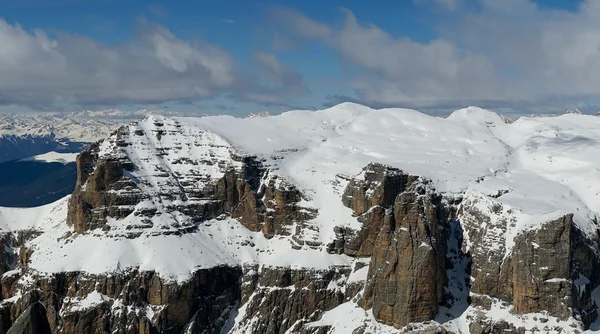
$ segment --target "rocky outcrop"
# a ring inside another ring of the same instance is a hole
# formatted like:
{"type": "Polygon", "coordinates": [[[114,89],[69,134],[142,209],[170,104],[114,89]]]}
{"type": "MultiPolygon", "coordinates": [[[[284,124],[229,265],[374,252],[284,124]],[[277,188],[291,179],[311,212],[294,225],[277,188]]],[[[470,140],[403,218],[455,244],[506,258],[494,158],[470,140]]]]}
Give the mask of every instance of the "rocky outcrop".
{"type": "Polygon", "coordinates": [[[354,230],[348,227],[336,227],[337,240],[330,247],[330,252],[343,253],[351,256],[368,257],[372,255],[374,249],[377,245],[376,240],[382,229],[385,219],[389,217],[389,211],[393,206],[397,196],[404,191],[411,184],[418,180],[417,176],[405,174],[401,170],[380,164],[373,163],[364,167],[359,175],[350,179],[342,196],[342,203],[353,210],[353,214],[362,225],[359,230],[354,230]]]}
{"type": "Polygon", "coordinates": [[[390,217],[386,219],[380,234],[377,239],[377,247],[372,257],[363,300],[363,307],[373,309],[373,313],[377,319],[386,324],[396,327],[402,327],[411,322],[419,322],[431,320],[437,312],[438,304],[442,302],[444,297],[445,269],[445,245],[439,230],[439,220],[436,210],[435,199],[425,194],[424,189],[418,190],[419,185],[413,185],[417,188],[411,188],[397,196],[390,217]]]}
{"type": "Polygon", "coordinates": [[[2,256],[0,256],[0,277],[7,272],[17,268],[26,266],[31,250],[26,247],[26,242],[40,235],[41,232],[34,229],[27,229],[13,232],[4,232],[0,231],[0,249],[2,256]]]}
{"type": "Polygon", "coordinates": [[[38,326],[47,324],[52,333],[95,333],[99,332],[138,333],[180,333],[189,327],[194,327],[193,333],[214,332],[224,326],[226,320],[240,298],[239,282],[241,275],[240,269],[225,267],[216,267],[196,271],[190,279],[181,283],[162,278],[152,272],[132,272],[120,274],[95,275],[73,272],[61,273],[50,276],[39,276],[33,272],[24,272],[22,277],[2,277],[2,295],[21,295],[20,297],[3,301],[1,309],[10,311],[1,313],[0,325],[5,327],[8,322],[10,329],[21,333],[20,328],[30,328],[32,323],[38,326]],[[33,282],[37,285],[37,290],[28,285],[33,282]]]}
{"type": "Polygon", "coordinates": [[[398,169],[380,164],[372,163],[365,167],[359,175],[355,178],[351,179],[342,197],[342,201],[344,205],[352,209],[354,216],[360,216],[374,207],[379,206],[386,208],[393,206],[397,196],[399,194],[405,190],[407,186],[415,182],[420,177],[406,174],[398,169]]]}
{"type": "Polygon", "coordinates": [[[236,328],[244,328],[252,333],[284,334],[291,329],[293,333],[299,333],[308,329],[304,326],[309,322],[318,320],[323,313],[349,300],[357,294],[362,287],[362,282],[351,283],[347,282],[352,269],[345,267],[333,267],[326,270],[278,268],[253,266],[245,268],[246,273],[242,281],[242,289],[243,293],[242,302],[245,313],[236,328]]]}
{"type": "Polygon", "coordinates": [[[6,333],[9,334],[51,334],[50,326],[47,319],[45,307],[41,303],[37,302],[31,305],[18,317],[14,323],[6,333]]]}
{"type": "Polygon", "coordinates": [[[570,279],[571,275],[570,237],[572,226],[572,214],[545,224],[541,229],[527,232],[518,236],[515,241],[511,259],[512,265],[513,302],[515,311],[519,313],[528,313],[546,310],[551,314],[565,319],[571,315],[569,308],[572,304],[572,288],[570,279]]]}
{"type": "MultiPolygon", "coordinates": [[[[134,169],[133,164],[125,159],[113,157],[99,157],[101,143],[95,143],[78,155],[76,159],[77,169],[77,180],[75,190],[70,200],[67,220],[67,224],[72,225],[76,233],[81,233],[106,226],[106,217],[123,218],[133,212],[133,207],[149,196],[143,194],[133,180],[124,176],[124,171],[134,169]]],[[[121,129],[114,134],[118,139],[122,135],[123,129],[121,129]]]]}
{"type": "Polygon", "coordinates": [[[440,224],[445,224],[448,219],[447,213],[442,210],[441,196],[436,193],[427,181],[416,176],[408,175],[397,169],[377,164],[368,164],[356,179],[350,180],[343,197],[344,204],[352,209],[362,226],[361,230],[338,229],[338,240],[332,248],[352,256],[371,256],[369,271],[362,302],[362,306],[367,309],[372,309],[376,319],[386,324],[399,328],[409,323],[431,320],[437,312],[438,304],[444,300],[446,242],[440,231],[440,224]]]}
{"type": "Polygon", "coordinates": [[[294,222],[301,222],[314,218],[316,211],[305,207],[301,207],[297,204],[302,200],[302,194],[295,186],[275,176],[270,176],[268,171],[258,162],[256,157],[239,157],[233,154],[233,158],[241,162],[243,166],[239,169],[230,168],[225,172],[225,176],[217,181],[215,199],[223,203],[223,213],[237,219],[247,228],[256,232],[261,231],[268,238],[278,235],[290,235],[293,231],[289,230],[294,222]]]}
{"type": "Polygon", "coordinates": [[[573,215],[570,214],[544,224],[541,228],[524,233],[515,238],[515,244],[512,255],[513,291],[513,302],[515,313],[530,313],[546,311],[551,315],[564,320],[573,315],[578,315],[588,325],[597,317],[597,307],[591,303],[591,292],[596,286],[589,278],[595,279],[598,275],[598,269],[591,264],[598,262],[597,254],[593,254],[595,249],[590,241],[586,240],[573,222],[573,215]]]}
{"type": "Polygon", "coordinates": [[[591,291],[598,286],[598,246],[596,241],[583,233],[574,223],[572,214],[544,223],[538,228],[522,232],[515,237],[510,249],[506,250],[504,239],[508,228],[514,228],[517,221],[502,205],[489,200],[480,199],[475,201],[468,200],[463,203],[461,215],[464,219],[463,224],[470,241],[468,247],[472,257],[472,280],[471,291],[477,294],[497,298],[513,305],[514,312],[523,314],[545,312],[564,321],[574,316],[588,326],[597,316],[597,308],[591,300],[591,291]],[[484,207],[489,207],[489,212],[481,211],[484,207]]]}

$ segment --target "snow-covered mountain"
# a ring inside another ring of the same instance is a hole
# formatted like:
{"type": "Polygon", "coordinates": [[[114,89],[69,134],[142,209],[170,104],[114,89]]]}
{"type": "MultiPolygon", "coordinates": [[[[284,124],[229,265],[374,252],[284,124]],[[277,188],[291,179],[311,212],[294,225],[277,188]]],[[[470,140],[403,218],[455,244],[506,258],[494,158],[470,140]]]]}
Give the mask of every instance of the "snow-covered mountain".
{"type": "Polygon", "coordinates": [[[510,122],[492,112],[473,107],[457,111],[443,119],[404,109],[374,109],[347,103],[322,111],[291,111],[278,116],[243,118],[216,116],[198,118],[153,116],[123,127],[78,155],[78,182],[73,195],[43,207],[28,209],[0,208],[0,228],[5,233],[2,242],[7,251],[1,281],[0,331],[20,330],[33,322],[56,333],[76,333],[85,329],[115,333],[365,333],[427,332],[476,333],[516,332],[571,333],[600,330],[597,307],[600,296],[600,258],[597,223],[600,212],[600,117],[567,113],[556,117],[526,117],[510,122]]]}

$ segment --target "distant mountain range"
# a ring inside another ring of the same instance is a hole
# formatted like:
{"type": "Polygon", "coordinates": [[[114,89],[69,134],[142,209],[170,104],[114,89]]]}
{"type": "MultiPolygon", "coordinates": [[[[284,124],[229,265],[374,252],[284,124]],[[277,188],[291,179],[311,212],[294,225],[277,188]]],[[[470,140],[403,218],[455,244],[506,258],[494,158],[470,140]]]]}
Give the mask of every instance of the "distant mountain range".
{"type": "Polygon", "coordinates": [[[121,125],[143,118],[146,114],[177,115],[177,113],[154,110],[123,111],[111,109],[102,111],[88,111],[73,113],[0,113],[0,206],[19,207],[33,207],[53,202],[71,193],[74,189],[76,178],[75,156],[93,142],[108,136],[121,125]]]}
{"type": "Polygon", "coordinates": [[[0,113],[0,162],[20,159],[52,151],[68,153],[79,152],[90,143],[107,136],[121,124],[140,119],[149,114],[170,115],[170,117],[179,113],[156,110],[141,110],[129,112],[112,109],[101,111],[88,111],[73,113],[0,113]]]}

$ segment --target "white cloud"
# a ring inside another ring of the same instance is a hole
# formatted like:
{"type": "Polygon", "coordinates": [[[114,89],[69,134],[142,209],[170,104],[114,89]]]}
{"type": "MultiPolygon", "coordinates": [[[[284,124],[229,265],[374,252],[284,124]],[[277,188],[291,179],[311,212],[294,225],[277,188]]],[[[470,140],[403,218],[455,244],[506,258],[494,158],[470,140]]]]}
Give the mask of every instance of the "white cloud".
{"type": "Polygon", "coordinates": [[[145,23],[140,30],[139,39],[118,47],[103,45],[85,37],[62,34],[52,40],[40,29],[31,34],[19,26],[14,26],[0,20],[0,73],[0,103],[29,104],[76,103],[83,104],[133,102],[147,102],[174,99],[191,99],[208,97],[218,93],[220,88],[232,85],[234,80],[234,62],[228,54],[216,47],[205,44],[193,45],[176,37],[165,28],[145,23]]]}
{"type": "MultiPolygon", "coordinates": [[[[539,7],[529,0],[479,0],[479,6],[463,7],[450,16],[441,16],[437,38],[427,43],[420,43],[403,36],[394,36],[375,25],[362,23],[348,10],[343,25],[327,24],[316,21],[297,12],[279,9],[285,20],[279,25],[298,38],[319,40],[338,53],[343,61],[350,65],[353,85],[362,101],[368,102],[419,107],[460,106],[467,104],[498,106],[529,106],[537,103],[564,104],[579,102],[583,99],[600,101],[600,32],[600,0],[587,0],[574,12],[539,7]]],[[[458,2],[450,1],[447,5],[458,6],[458,2]]]]}
{"type": "Polygon", "coordinates": [[[262,79],[270,86],[279,86],[281,90],[288,92],[295,95],[304,95],[308,93],[308,88],[304,86],[302,76],[292,68],[281,63],[280,62],[276,55],[264,52],[256,52],[254,55],[262,70],[260,71],[262,79]]]}
{"type": "Polygon", "coordinates": [[[233,97],[234,100],[241,101],[252,101],[271,106],[277,106],[294,109],[299,108],[293,105],[289,97],[302,97],[310,94],[309,89],[303,84],[303,76],[291,67],[281,63],[275,54],[260,51],[254,53],[255,67],[258,70],[254,77],[258,85],[246,81],[241,93],[233,97]]]}
{"type": "Polygon", "coordinates": [[[271,64],[259,68],[277,76],[278,87],[262,87],[258,76],[266,73],[249,74],[239,71],[233,58],[226,52],[218,47],[199,40],[193,41],[182,40],[164,27],[147,22],[140,22],[135,40],[119,46],[105,45],[87,37],[64,34],[51,38],[41,30],[30,32],[17,25],[12,25],[0,19],[0,105],[19,105],[37,108],[47,108],[57,104],[71,104],[83,106],[135,103],[148,104],[169,101],[195,101],[220,95],[225,95],[237,98],[243,96],[252,101],[252,93],[268,91],[282,99],[293,97],[299,87],[303,87],[300,76],[291,68],[278,65],[277,58],[270,59],[271,64]]]}
{"type": "Polygon", "coordinates": [[[154,50],[154,54],[159,60],[161,64],[178,72],[183,73],[194,66],[198,66],[205,69],[208,73],[210,82],[218,86],[226,86],[230,84],[234,81],[232,72],[233,62],[225,52],[215,47],[208,45],[204,45],[203,47],[193,46],[188,42],[183,41],[179,39],[163,27],[156,27],[156,30],[148,36],[149,43],[154,50]]]}

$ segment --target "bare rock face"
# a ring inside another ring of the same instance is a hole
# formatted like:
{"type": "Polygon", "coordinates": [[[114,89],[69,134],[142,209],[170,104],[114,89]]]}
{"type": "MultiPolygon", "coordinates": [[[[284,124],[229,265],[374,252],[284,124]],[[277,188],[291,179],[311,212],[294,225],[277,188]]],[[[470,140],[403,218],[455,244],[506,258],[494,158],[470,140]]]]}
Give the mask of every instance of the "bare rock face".
{"type": "Polygon", "coordinates": [[[302,199],[302,194],[295,186],[275,176],[271,177],[268,172],[255,157],[238,157],[232,156],[243,164],[241,169],[230,168],[225,172],[225,176],[216,183],[216,199],[223,202],[224,209],[223,213],[229,214],[232,218],[236,218],[247,228],[256,232],[261,231],[268,238],[278,235],[290,235],[292,231],[290,229],[294,222],[305,221],[314,218],[316,212],[309,208],[301,208],[298,204],[302,199]]]}
{"type": "Polygon", "coordinates": [[[591,302],[591,291],[598,286],[598,243],[586,235],[574,224],[572,213],[545,223],[538,228],[520,233],[514,239],[514,244],[509,251],[505,249],[506,230],[519,222],[505,208],[491,200],[481,199],[477,201],[465,200],[462,210],[463,225],[470,241],[469,250],[472,256],[472,281],[471,292],[497,298],[513,305],[514,312],[522,314],[545,312],[564,321],[573,315],[587,326],[597,317],[597,307],[591,302]],[[486,206],[490,210],[484,213],[486,206]]]}
{"type": "Polygon", "coordinates": [[[51,334],[51,329],[46,317],[46,311],[44,307],[41,303],[34,303],[27,308],[16,320],[9,330],[5,333],[10,334],[51,334]]]}
{"type": "Polygon", "coordinates": [[[360,231],[337,230],[339,242],[331,248],[337,248],[351,256],[371,256],[369,271],[362,302],[362,306],[366,309],[372,308],[375,318],[383,323],[399,328],[409,323],[431,320],[437,312],[438,304],[444,300],[444,287],[446,276],[445,261],[446,247],[445,238],[440,232],[439,224],[447,219],[441,208],[441,198],[431,187],[427,181],[415,176],[408,175],[397,169],[377,164],[369,164],[355,180],[351,180],[344,194],[343,201],[346,206],[351,207],[363,226],[360,231]]]}
{"type": "Polygon", "coordinates": [[[338,248],[338,252],[342,252],[350,256],[361,257],[368,257],[372,255],[373,251],[377,245],[377,238],[387,221],[392,217],[383,206],[375,206],[357,218],[358,221],[363,224],[363,228],[358,231],[345,227],[336,227],[337,243],[331,246],[332,249],[338,248]]]}
{"type": "Polygon", "coordinates": [[[334,267],[323,270],[293,269],[282,267],[270,267],[248,266],[242,269],[223,266],[199,270],[187,281],[177,282],[164,279],[152,272],[132,272],[101,275],[92,275],[74,272],[40,276],[32,271],[25,271],[12,277],[4,276],[1,283],[3,296],[13,294],[17,291],[28,291],[23,297],[3,302],[0,307],[0,328],[5,332],[10,328],[11,333],[127,333],[219,333],[225,328],[231,329],[233,319],[244,310],[235,327],[249,333],[263,333],[310,332],[309,322],[318,320],[323,313],[353,298],[362,288],[363,282],[347,282],[352,269],[347,267],[334,267]],[[37,290],[27,285],[33,283],[38,286],[37,290]]]}
{"type": "Polygon", "coordinates": [[[362,225],[361,229],[356,231],[346,227],[336,227],[337,241],[330,246],[330,252],[343,253],[351,256],[362,257],[368,257],[372,255],[374,247],[378,246],[376,240],[383,226],[385,219],[390,217],[388,211],[393,207],[396,197],[406,189],[408,185],[418,180],[417,176],[404,174],[400,169],[373,163],[366,166],[358,176],[350,180],[342,196],[342,203],[353,210],[353,214],[362,225]]]}
{"type": "Polygon", "coordinates": [[[4,233],[0,232],[0,277],[9,271],[19,267],[26,267],[32,251],[25,246],[26,242],[40,235],[40,232],[32,229],[25,229],[27,230],[22,230],[11,233],[7,232],[4,233]]]}
{"type": "Polygon", "coordinates": [[[527,313],[548,310],[550,314],[556,315],[563,319],[571,315],[568,308],[572,305],[572,288],[570,280],[571,274],[570,237],[572,226],[572,215],[544,224],[542,229],[528,232],[518,236],[515,240],[515,245],[512,256],[513,271],[513,294],[514,308],[517,313],[527,313]]]}
{"type": "Polygon", "coordinates": [[[573,215],[570,214],[544,224],[540,229],[522,234],[515,238],[515,245],[512,258],[513,268],[513,302],[515,313],[528,313],[546,311],[550,314],[564,320],[573,315],[580,316],[585,323],[591,323],[597,316],[596,306],[592,305],[590,293],[595,287],[589,278],[596,279],[599,270],[589,264],[599,261],[594,257],[580,256],[592,250],[592,243],[581,238],[581,233],[573,223],[573,215]]]}
{"type": "MultiPolygon", "coordinates": [[[[99,143],[95,143],[78,155],[76,161],[78,173],[76,188],[70,199],[67,222],[74,227],[75,232],[81,233],[105,226],[107,217],[121,218],[125,217],[133,212],[133,207],[148,196],[142,193],[133,180],[123,176],[124,171],[133,168],[132,164],[123,158],[107,157],[102,159],[98,156],[100,151],[99,143]]],[[[122,135],[123,129],[114,134],[118,139],[122,135]]]]}
{"type": "Polygon", "coordinates": [[[409,175],[404,173],[399,169],[379,164],[372,163],[364,167],[360,175],[350,181],[343,195],[342,200],[345,206],[353,209],[354,215],[358,217],[377,205],[386,208],[391,207],[394,203],[397,195],[405,190],[407,186],[417,180],[419,176],[409,175]]]}
{"type": "Polygon", "coordinates": [[[394,205],[393,218],[387,219],[377,239],[377,247],[372,256],[362,307],[372,307],[375,317],[383,323],[401,328],[411,322],[419,322],[431,320],[437,312],[438,304],[442,302],[444,297],[445,269],[445,245],[440,234],[436,209],[431,197],[414,188],[410,188],[397,197],[394,205]]]}
{"type": "Polygon", "coordinates": [[[469,326],[469,330],[470,334],[489,334],[496,333],[500,334],[509,333],[524,334],[528,332],[524,329],[526,328],[518,327],[518,328],[511,324],[506,321],[492,321],[488,319],[482,314],[477,314],[471,322],[469,326]]]}

